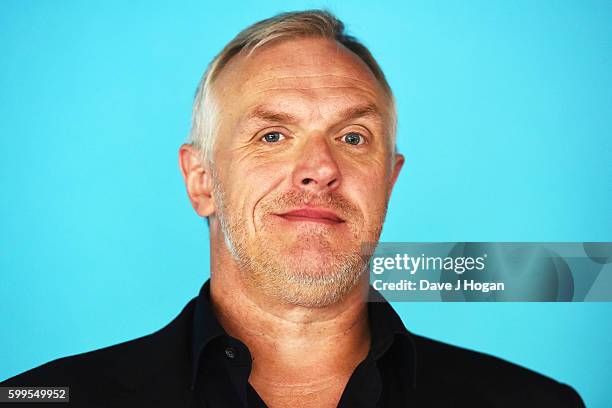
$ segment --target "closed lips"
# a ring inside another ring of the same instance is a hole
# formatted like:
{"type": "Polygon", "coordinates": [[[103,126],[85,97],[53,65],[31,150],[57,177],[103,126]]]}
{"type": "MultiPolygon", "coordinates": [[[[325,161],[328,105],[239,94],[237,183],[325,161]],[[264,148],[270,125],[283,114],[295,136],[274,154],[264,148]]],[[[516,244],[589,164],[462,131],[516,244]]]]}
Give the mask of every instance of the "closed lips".
{"type": "Polygon", "coordinates": [[[330,211],[322,209],[310,208],[305,208],[303,209],[298,209],[286,212],[287,213],[277,214],[281,217],[289,221],[312,221],[316,222],[337,223],[341,223],[345,221],[339,217],[334,213],[330,211]]]}

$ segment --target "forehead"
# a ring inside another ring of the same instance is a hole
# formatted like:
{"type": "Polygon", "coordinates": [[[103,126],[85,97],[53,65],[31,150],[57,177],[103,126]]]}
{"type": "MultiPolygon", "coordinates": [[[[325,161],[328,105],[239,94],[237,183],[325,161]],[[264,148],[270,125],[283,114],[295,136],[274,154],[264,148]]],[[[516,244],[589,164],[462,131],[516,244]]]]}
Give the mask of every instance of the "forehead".
{"type": "Polygon", "coordinates": [[[367,66],[358,56],[335,41],[319,38],[295,38],[270,43],[259,48],[249,55],[239,55],[229,62],[219,76],[215,85],[218,102],[234,110],[242,106],[257,104],[263,102],[289,105],[297,101],[309,101],[318,104],[320,109],[330,108],[334,106],[366,102],[377,105],[384,111],[386,95],[375,76],[367,66]]]}

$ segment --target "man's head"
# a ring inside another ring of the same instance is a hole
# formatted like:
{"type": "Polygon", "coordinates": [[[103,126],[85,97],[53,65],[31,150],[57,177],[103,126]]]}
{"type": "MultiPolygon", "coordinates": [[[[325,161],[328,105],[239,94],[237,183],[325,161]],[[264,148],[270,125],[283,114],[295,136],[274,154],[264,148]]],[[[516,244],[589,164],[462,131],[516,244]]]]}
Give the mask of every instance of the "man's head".
{"type": "Polygon", "coordinates": [[[213,60],[200,84],[194,105],[191,144],[181,147],[181,165],[192,204],[200,215],[210,217],[212,251],[226,252],[245,282],[269,296],[297,305],[322,306],[339,301],[360,281],[365,265],[360,253],[361,243],[378,241],[391,191],[403,162],[402,156],[395,153],[395,108],[391,91],[378,65],[364,46],[345,34],[342,23],[326,11],[283,14],[256,24],[243,31],[213,60]]]}

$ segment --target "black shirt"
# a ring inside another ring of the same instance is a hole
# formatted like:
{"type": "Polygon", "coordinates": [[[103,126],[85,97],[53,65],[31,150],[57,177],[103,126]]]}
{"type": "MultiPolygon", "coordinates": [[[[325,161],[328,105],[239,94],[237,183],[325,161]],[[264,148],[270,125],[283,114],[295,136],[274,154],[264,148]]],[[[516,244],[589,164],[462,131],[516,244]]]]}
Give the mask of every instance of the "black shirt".
{"type": "MultiPolygon", "coordinates": [[[[70,386],[70,403],[57,406],[118,407],[148,406],[153,407],[259,408],[267,406],[248,382],[251,366],[251,355],[244,343],[228,335],[216,319],[210,303],[209,282],[205,282],[199,293],[170,324],[153,334],[103,349],[56,360],[5,381],[1,386],[70,386]]],[[[345,387],[338,407],[539,407],[584,407],[580,397],[572,388],[536,373],[494,357],[438,342],[409,333],[394,310],[372,289],[371,294],[377,301],[368,302],[368,315],[371,333],[371,346],[367,357],[357,366],[345,387]]]]}
{"type": "MultiPolygon", "coordinates": [[[[192,387],[208,407],[238,407],[260,408],[267,407],[248,381],[251,368],[251,355],[247,347],[239,340],[228,335],[218,322],[212,310],[209,294],[209,283],[207,282],[200,291],[194,315],[192,352],[193,360],[193,370],[192,387]]],[[[387,303],[368,302],[369,321],[371,329],[371,347],[366,359],[358,365],[349,380],[337,407],[376,407],[380,400],[395,404],[383,406],[406,406],[410,392],[410,388],[414,386],[414,346],[401,320],[387,303]]]]}

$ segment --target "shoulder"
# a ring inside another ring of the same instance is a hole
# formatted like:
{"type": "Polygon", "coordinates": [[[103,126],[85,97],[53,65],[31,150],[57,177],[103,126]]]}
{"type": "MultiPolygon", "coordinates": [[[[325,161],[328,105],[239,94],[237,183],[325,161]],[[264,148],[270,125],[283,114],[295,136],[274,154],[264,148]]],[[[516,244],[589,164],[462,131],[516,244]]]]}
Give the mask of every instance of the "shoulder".
{"type": "Polygon", "coordinates": [[[157,332],[132,340],[100,349],[54,360],[3,381],[1,386],[70,386],[70,397],[72,402],[74,397],[78,399],[86,398],[90,401],[98,396],[100,399],[107,398],[113,395],[130,394],[132,390],[151,388],[161,379],[172,377],[170,381],[179,382],[187,381],[184,367],[189,365],[191,324],[194,302],[192,299],[174,320],[157,332]]]}
{"type": "Polygon", "coordinates": [[[458,395],[478,395],[478,400],[487,406],[504,407],[520,406],[525,407],[584,407],[581,398],[571,387],[528,369],[493,356],[455,346],[416,335],[411,335],[416,352],[417,386],[429,387],[442,385],[458,395]]]}

